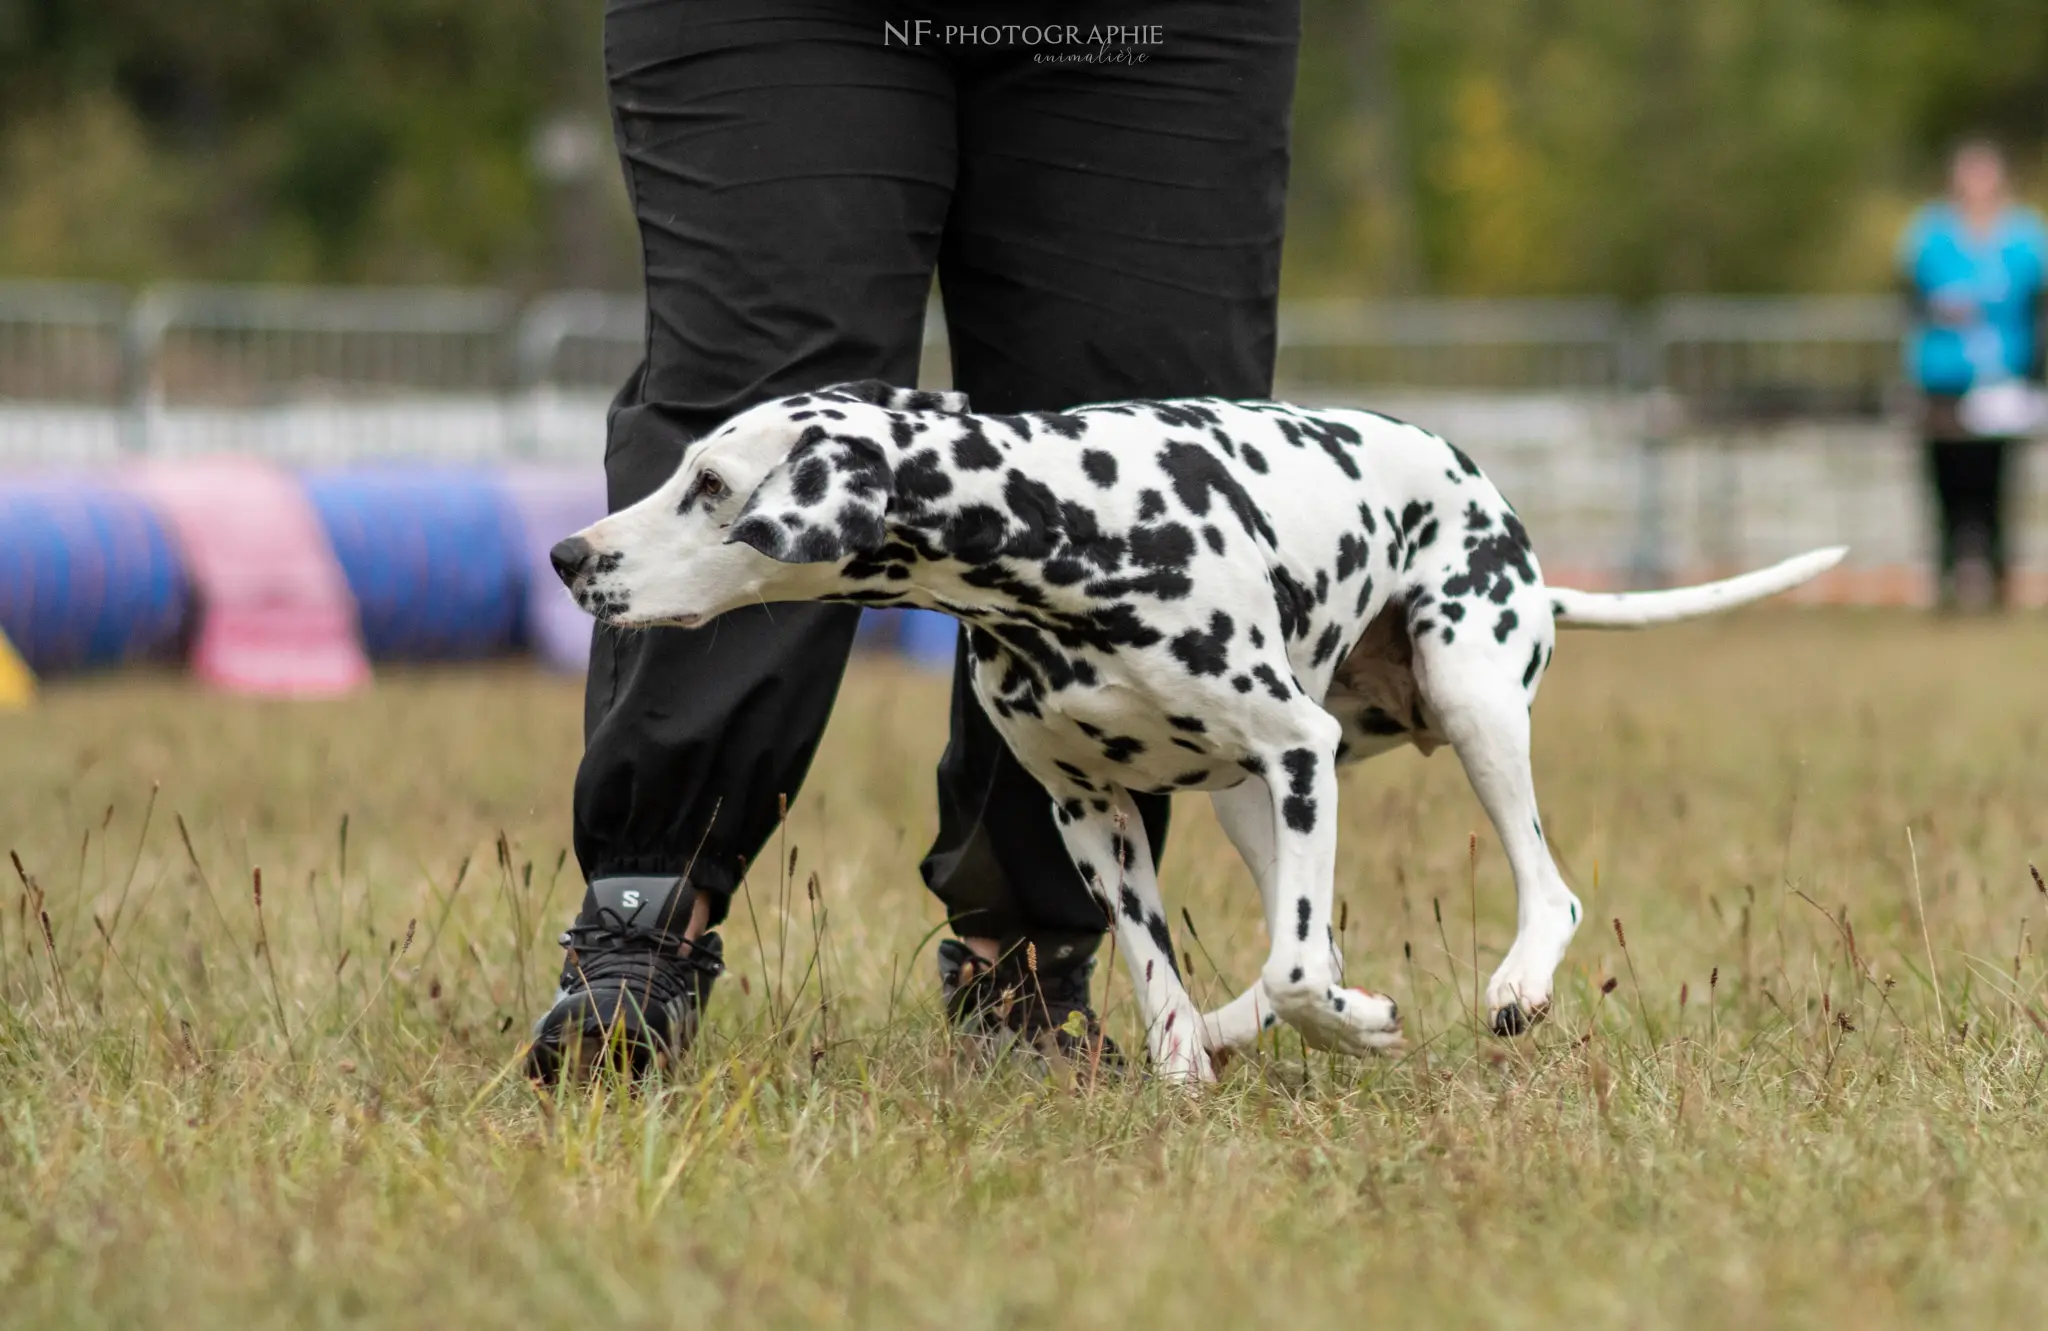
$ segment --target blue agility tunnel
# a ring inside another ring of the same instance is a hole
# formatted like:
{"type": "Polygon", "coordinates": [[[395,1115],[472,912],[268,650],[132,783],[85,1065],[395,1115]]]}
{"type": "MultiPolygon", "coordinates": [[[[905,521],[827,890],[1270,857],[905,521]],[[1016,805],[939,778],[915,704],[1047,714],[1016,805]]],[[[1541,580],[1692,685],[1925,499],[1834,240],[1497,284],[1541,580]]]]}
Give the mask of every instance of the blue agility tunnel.
{"type": "Polygon", "coordinates": [[[870,608],[863,612],[858,641],[869,649],[896,653],[923,669],[950,670],[953,666],[959,627],[952,617],[936,611],[906,608],[870,608]]]}
{"type": "Polygon", "coordinates": [[[169,656],[179,643],[189,605],[185,572],[165,529],[142,500],[80,478],[0,480],[0,625],[30,668],[40,673],[97,668],[169,656]]]}
{"type": "Polygon", "coordinates": [[[303,477],[307,494],[326,531],[358,607],[364,645],[374,660],[437,660],[479,658],[515,651],[525,640],[526,575],[522,527],[501,482],[493,472],[467,468],[391,465],[310,472],[303,477]]]}
{"type": "MultiPolygon", "coordinates": [[[[603,488],[595,469],[505,468],[385,463],[306,471],[296,477],[355,602],[363,645],[372,658],[387,661],[469,660],[535,649],[553,664],[581,668],[587,655],[591,624],[557,584],[545,560],[549,544],[603,514],[603,488]]],[[[80,671],[172,656],[203,607],[188,566],[157,498],[119,471],[96,476],[69,473],[0,477],[0,629],[36,673],[80,671]]],[[[950,670],[959,627],[946,615],[921,610],[879,609],[863,614],[861,644],[933,670],[950,670]]]]}

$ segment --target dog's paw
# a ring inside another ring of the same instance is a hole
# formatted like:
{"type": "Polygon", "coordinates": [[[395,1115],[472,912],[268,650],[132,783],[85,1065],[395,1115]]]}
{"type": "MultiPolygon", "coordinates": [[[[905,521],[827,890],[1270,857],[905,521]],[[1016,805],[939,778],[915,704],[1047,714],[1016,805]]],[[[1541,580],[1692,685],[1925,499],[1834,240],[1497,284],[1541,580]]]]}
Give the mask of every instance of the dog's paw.
{"type": "Polygon", "coordinates": [[[1389,996],[1355,988],[1330,987],[1316,1001],[1282,1014],[1311,1048],[1355,1056],[1397,1052],[1404,1044],[1397,1003],[1389,996]]]}
{"type": "Polygon", "coordinates": [[[1175,1047],[1155,1056],[1152,1061],[1152,1072],[1163,1081],[1176,1086],[1191,1088],[1214,1083],[1218,1079],[1215,1066],[1210,1054],[1198,1046],[1187,1047],[1186,1042],[1180,1042],[1175,1047]]]}
{"type": "Polygon", "coordinates": [[[1493,1034],[1505,1038],[1524,1035],[1549,1014],[1549,1002],[1526,1004],[1519,1001],[1511,1001],[1490,1011],[1489,1024],[1493,1034]]]}
{"type": "Polygon", "coordinates": [[[1198,1013],[1191,1006],[1184,1011],[1174,1010],[1151,1034],[1148,1043],[1151,1067],[1157,1077],[1172,1084],[1191,1087],[1215,1082],[1217,1078],[1212,1058],[1201,1037],[1203,1027],[1198,1013]]]}
{"type": "Polygon", "coordinates": [[[1550,976],[1546,973],[1539,979],[1532,977],[1513,979],[1505,963],[1487,987],[1488,1025],[1495,1036],[1506,1038],[1524,1035],[1547,1017],[1551,1006],[1550,976]]]}
{"type": "Polygon", "coordinates": [[[1524,1035],[1545,1019],[1551,1008],[1551,973],[1547,970],[1538,975],[1529,974],[1525,968],[1512,964],[1518,960],[1512,949],[1510,955],[1488,985],[1486,995],[1489,1028],[1494,1035],[1505,1038],[1524,1035]]]}
{"type": "Polygon", "coordinates": [[[1526,1034],[1548,1015],[1551,1005],[1554,975],[1577,926],[1581,914],[1574,899],[1565,910],[1539,919],[1520,933],[1488,983],[1486,994],[1489,1025],[1495,1036],[1510,1037],[1526,1034]]]}

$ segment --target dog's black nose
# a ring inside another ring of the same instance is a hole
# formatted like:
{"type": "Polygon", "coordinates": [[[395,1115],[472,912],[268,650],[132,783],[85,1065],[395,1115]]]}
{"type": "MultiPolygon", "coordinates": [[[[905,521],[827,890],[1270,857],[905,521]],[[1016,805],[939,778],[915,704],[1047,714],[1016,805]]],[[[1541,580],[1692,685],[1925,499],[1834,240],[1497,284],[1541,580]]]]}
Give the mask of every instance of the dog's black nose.
{"type": "Polygon", "coordinates": [[[557,543],[550,551],[550,561],[563,583],[572,587],[576,578],[587,570],[595,558],[595,551],[591,544],[581,536],[572,536],[557,543]]]}

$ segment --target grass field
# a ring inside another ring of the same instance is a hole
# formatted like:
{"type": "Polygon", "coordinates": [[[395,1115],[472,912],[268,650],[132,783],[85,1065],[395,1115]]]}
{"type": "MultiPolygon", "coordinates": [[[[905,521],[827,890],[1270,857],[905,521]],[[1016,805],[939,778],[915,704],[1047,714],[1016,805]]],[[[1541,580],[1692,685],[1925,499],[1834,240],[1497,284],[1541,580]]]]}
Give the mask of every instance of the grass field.
{"type": "MultiPolygon", "coordinates": [[[[858,664],[812,779],[728,931],[729,974],[703,1045],[658,1092],[540,1098],[510,1071],[581,885],[562,859],[580,715],[577,686],[517,669],[387,675],[374,693],[338,704],[271,705],[209,697],[170,677],[54,686],[36,711],[0,717],[0,835],[41,891],[52,942],[13,883],[0,934],[0,1318],[23,1327],[615,1326],[1142,1327],[2024,1325],[2048,1305],[2048,972],[2036,944],[2048,924],[2028,863],[2048,860],[2048,624],[1764,613],[1650,636],[1567,638],[1537,710],[1537,773],[1550,835],[1588,911],[1549,1024],[1518,1044],[1473,1034],[1473,991],[1511,937],[1513,898],[1502,857],[1452,756],[1397,755],[1348,772],[1340,878],[1352,979],[1398,996],[1412,1045],[1404,1059],[1357,1063],[1305,1055],[1289,1036],[1192,1098],[1137,1079],[1091,1090],[955,1060],[934,1007],[928,943],[939,913],[914,876],[932,822],[929,768],[943,740],[940,683],[875,662],[858,664]]],[[[1194,914],[1198,997],[1233,993],[1264,953],[1252,890],[1202,804],[1185,800],[1165,864],[1167,901],[1194,914]]],[[[1103,993],[1113,1031],[1132,1038],[1122,974],[1103,993]]]]}

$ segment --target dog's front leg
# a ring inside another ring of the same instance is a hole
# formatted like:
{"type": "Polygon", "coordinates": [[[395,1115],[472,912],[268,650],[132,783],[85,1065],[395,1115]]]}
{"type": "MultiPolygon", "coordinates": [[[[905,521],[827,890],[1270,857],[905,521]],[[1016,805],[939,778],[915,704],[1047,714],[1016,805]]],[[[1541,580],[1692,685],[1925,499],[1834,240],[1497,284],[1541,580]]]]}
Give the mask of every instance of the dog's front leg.
{"type": "Polygon", "coordinates": [[[1119,791],[1105,801],[1109,808],[1098,811],[1091,802],[1075,801],[1055,808],[1055,816],[1074,864],[1112,921],[1137,994],[1152,1066],[1164,1078],[1181,1083],[1214,1081],[1213,1069],[1203,1042],[1200,1016],[1178,973],[1156,880],[1153,858],[1141,818],[1127,795],[1119,791]]]}
{"type": "MultiPolygon", "coordinates": [[[[1312,1047],[1360,1055],[1399,1046],[1398,1006],[1386,995],[1344,987],[1332,928],[1337,817],[1335,752],[1342,730],[1328,714],[1305,704],[1291,728],[1299,740],[1259,754],[1271,831],[1270,867],[1262,874],[1259,863],[1249,863],[1260,882],[1272,946],[1259,983],[1276,1015],[1298,1030],[1312,1047]]],[[[1212,1035],[1240,1037],[1261,1018],[1247,995],[1216,1014],[1212,1035]]],[[[1251,835],[1251,810],[1233,809],[1238,832],[1257,852],[1263,839],[1251,835]]]]}

